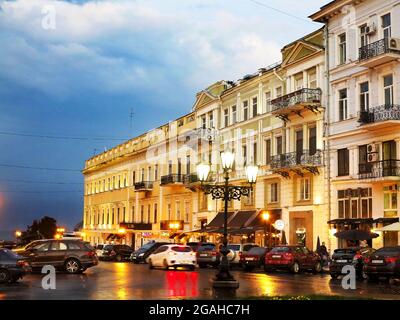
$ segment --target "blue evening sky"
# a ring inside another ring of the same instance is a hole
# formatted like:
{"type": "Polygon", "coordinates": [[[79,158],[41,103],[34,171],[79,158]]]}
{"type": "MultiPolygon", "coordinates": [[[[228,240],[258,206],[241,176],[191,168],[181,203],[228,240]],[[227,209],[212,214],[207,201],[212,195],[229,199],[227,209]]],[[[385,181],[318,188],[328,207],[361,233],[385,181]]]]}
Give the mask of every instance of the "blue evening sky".
{"type": "Polygon", "coordinates": [[[81,220],[83,197],[82,174],[78,171],[94,151],[111,147],[119,141],[92,139],[97,137],[116,138],[129,138],[174,119],[191,110],[196,92],[219,80],[236,80],[245,75],[280,60],[280,50],[282,46],[322,26],[309,21],[306,17],[328,2],[323,0],[140,0],[57,1],[53,0],[0,0],[0,230],[22,228],[34,219],[47,215],[54,217],[62,224],[71,227],[81,220]],[[41,24],[45,14],[42,9],[55,8],[55,29],[44,29],[41,24]],[[10,133],[78,137],[92,138],[87,140],[55,139],[10,135],[10,133]],[[77,171],[55,171],[8,167],[3,165],[72,169],[77,171]],[[133,127],[130,131],[130,108],[134,108],[133,127]],[[35,181],[55,183],[31,183],[35,181]]]}

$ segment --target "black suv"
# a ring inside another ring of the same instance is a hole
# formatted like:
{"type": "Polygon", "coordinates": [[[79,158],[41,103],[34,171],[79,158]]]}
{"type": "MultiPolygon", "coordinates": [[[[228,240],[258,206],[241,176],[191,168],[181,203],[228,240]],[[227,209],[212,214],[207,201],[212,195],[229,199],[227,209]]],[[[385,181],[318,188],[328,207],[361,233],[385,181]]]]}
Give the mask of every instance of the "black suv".
{"type": "Polygon", "coordinates": [[[105,245],[102,251],[101,260],[112,261],[122,262],[130,259],[130,257],[134,250],[129,246],[127,245],[105,245]]]}
{"type": "Polygon", "coordinates": [[[30,265],[34,271],[39,271],[44,265],[51,265],[58,269],[72,274],[84,272],[87,268],[92,267],[98,264],[98,259],[94,249],[89,245],[80,240],[72,240],[67,239],[57,240],[49,239],[51,240],[42,240],[31,246],[27,246],[24,250],[18,252],[18,254],[24,257],[30,265]]]}
{"type": "Polygon", "coordinates": [[[145,263],[147,262],[147,258],[157,249],[160,247],[160,246],[170,244],[166,242],[156,242],[152,241],[147,243],[141,247],[131,254],[130,259],[133,262],[137,264],[140,263],[145,263]]]}
{"type": "Polygon", "coordinates": [[[338,249],[334,250],[332,257],[332,261],[330,265],[329,270],[332,279],[336,279],[342,274],[342,270],[344,266],[348,265],[355,266],[356,274],[359,279],[366,279],[367,277],[364,271],[365,260],[375,252],[375,249],[367,247],[363,248],[359,247],[349,247],[351,248],[338,249]]]}

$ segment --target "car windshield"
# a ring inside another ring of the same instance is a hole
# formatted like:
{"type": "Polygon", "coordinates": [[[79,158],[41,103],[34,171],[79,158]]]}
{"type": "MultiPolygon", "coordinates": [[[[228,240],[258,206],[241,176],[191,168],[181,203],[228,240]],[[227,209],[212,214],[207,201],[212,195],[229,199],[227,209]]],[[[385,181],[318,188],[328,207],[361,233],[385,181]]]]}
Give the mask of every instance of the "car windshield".
{"type": "Polygon", "coordinates": [[[265,253],[266,252],[266,248],[260,247],[255,247],[251,248],[248,252],[248,254],[261,255],[265,253]]]}
{"type": "Polygon", "coordinates": [[[175,246],[170,249],[176,252],[190,252],[193,250],[188,246],[175,246]]]}
{"type": "Polygon", "coordinates": [[[259,247],[257,245],[249,244],[248,245],[244,245],[243,250],[244,251],[248,251],[253,248],[255,247],[259,247]]]}
{"type": "Polygon", "coordinates": [[[355,254],[357,253],[357,249],[353,248],[347,248],[343,249],[338,249],[334,250],[334,254],[355,254]]]}
{"type": "Polygon", "coordinates": [[[388,247],[386,248],[382,248],[376,251],[375,254],[375,255],[388,256],[399,255],[400,253],[400,247],[388,247]]]}
{"type": "Polygon", "coordinates": [[[147,243],[138,249],[138,251],[146,251],[154,246],[155,244],[154,242],[151,242],[147,243]]]}
{"type": "Polygon", "coordinates": [[[291,251],[290,247],[275,247],[269,252],[274,253],[286,253],[291,251]]]}
{"type": "Polygon", "coordinates": [[[228,249],[235,251],[240,251],[240,245],[228,245],[228,249]]]}
{"type": "Polygon", "coordinates": [[[210,251],[215,250],[215,245],[213,244],[209,244],[211,245],[203,245],[200,247],[199,247],[197,251],[199,252],[206,251],[210,251]]]}

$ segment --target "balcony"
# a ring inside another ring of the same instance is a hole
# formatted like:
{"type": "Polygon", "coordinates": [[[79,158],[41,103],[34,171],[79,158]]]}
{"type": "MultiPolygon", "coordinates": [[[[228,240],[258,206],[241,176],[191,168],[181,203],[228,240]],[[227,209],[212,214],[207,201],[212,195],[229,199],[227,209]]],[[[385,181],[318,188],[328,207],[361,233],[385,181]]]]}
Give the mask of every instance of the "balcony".
{"type": "Polygon", "coordinates": [[[161,177],[161,185],[166,185],[179,183],[183,183],[184,181],[184,175],[180,174],[170,174],[161,177]]]}
{"type": "Polygon", "coordinates": [[[304,88],[299,90],[276,99],[271,101],[272,109],[272,114],[281,119],[287,122],[289,114],[296,114],[300,115],[301,111],[305,109],[310,110],[314,112],[318,112],[321,107],[321,99],[322,93],[321,89],[310,89],[304,88]]]}
{"type": "Polygon", "coordinates": [[[400,160],[381,160],[383,161],[372,162],[374,163],[359,164],[359,179],[366,179],[395,180],[399,180],[400,176],[400,160]]]}
{"type": "Polygon", "coordinates": [[[389,39],[382,39],[380,40],[362,47],[359,50],[359,60],[358,64],[364,67],[372,68],[377,66],[391,61],[396,60],[400,57],[400,50],[395,50],[390,48],[389,43],[389,39]]]}
{"type": "Polygon", "coordinates": [[[360,112],[359,120],[358,120],[361,125],[369,125],[374,124],[374,128],[378,126],[383,126],[387,127],[393,125],[400,125],[400,105],[383,105],[381,106],[373,107],[368,111],[364,111],[360,112]]]}
{"type": "Polygon", "coordinates": [[[310,152],[309,150],[305,150],[301,152],[294,152],[273,156],[270,163],[271,170],[276,172],[289,179],[289,173],[290,171],[294,172],[302,177],[305,170],[314,174],[318,174],[319,172],[317,168],[323,165],[322,156],[322,150],[317,150],[314,152],[310,152]]]}
{"type": "Polygon", "coordinates": [[[199,128],[195,130],[197,131],[196,132],[198,139],[209,141],[215,141],[217,137],[217,130],[213,128],[199,128]]]}
{"type": "Polygon", "coordinates": [[[141,181],[143,182],[138,182],[134,184],[134,187],[135,191],[151,191],[153,188],[153,182],[147,181],[141,181]]]}

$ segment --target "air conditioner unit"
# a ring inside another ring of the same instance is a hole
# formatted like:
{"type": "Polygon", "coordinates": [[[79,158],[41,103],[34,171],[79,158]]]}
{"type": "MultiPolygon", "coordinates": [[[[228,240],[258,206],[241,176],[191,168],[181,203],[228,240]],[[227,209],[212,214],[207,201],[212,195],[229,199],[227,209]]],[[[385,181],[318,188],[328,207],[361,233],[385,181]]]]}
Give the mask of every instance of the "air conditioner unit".
{"type": "Polygon", "coordinates": [[[376,26],[373,22],[372,24],[370,24],[366,27],[365,32],[365,34],[370,35],[374,34],[375,33],[377,29],[376,30],[376,26]]]}
{"type": "Polygon", "coordinates": [[[370,144],[368,145],[367,146],[367,153],[377,153],[378,151],[378,145],[374,144],[370,144]]]}
{"type": "Polygon", "coordinates": [[[367,156],[367,161],[370,163],[379,161],[379,154],[377,153],[369,153],[367,156]]]}
{"type": "Polygon", "coordinates": [[[400,51],[400,39],[398,38],[389,38],[389,49],[392,50],[396,51],[400,51]]]}

